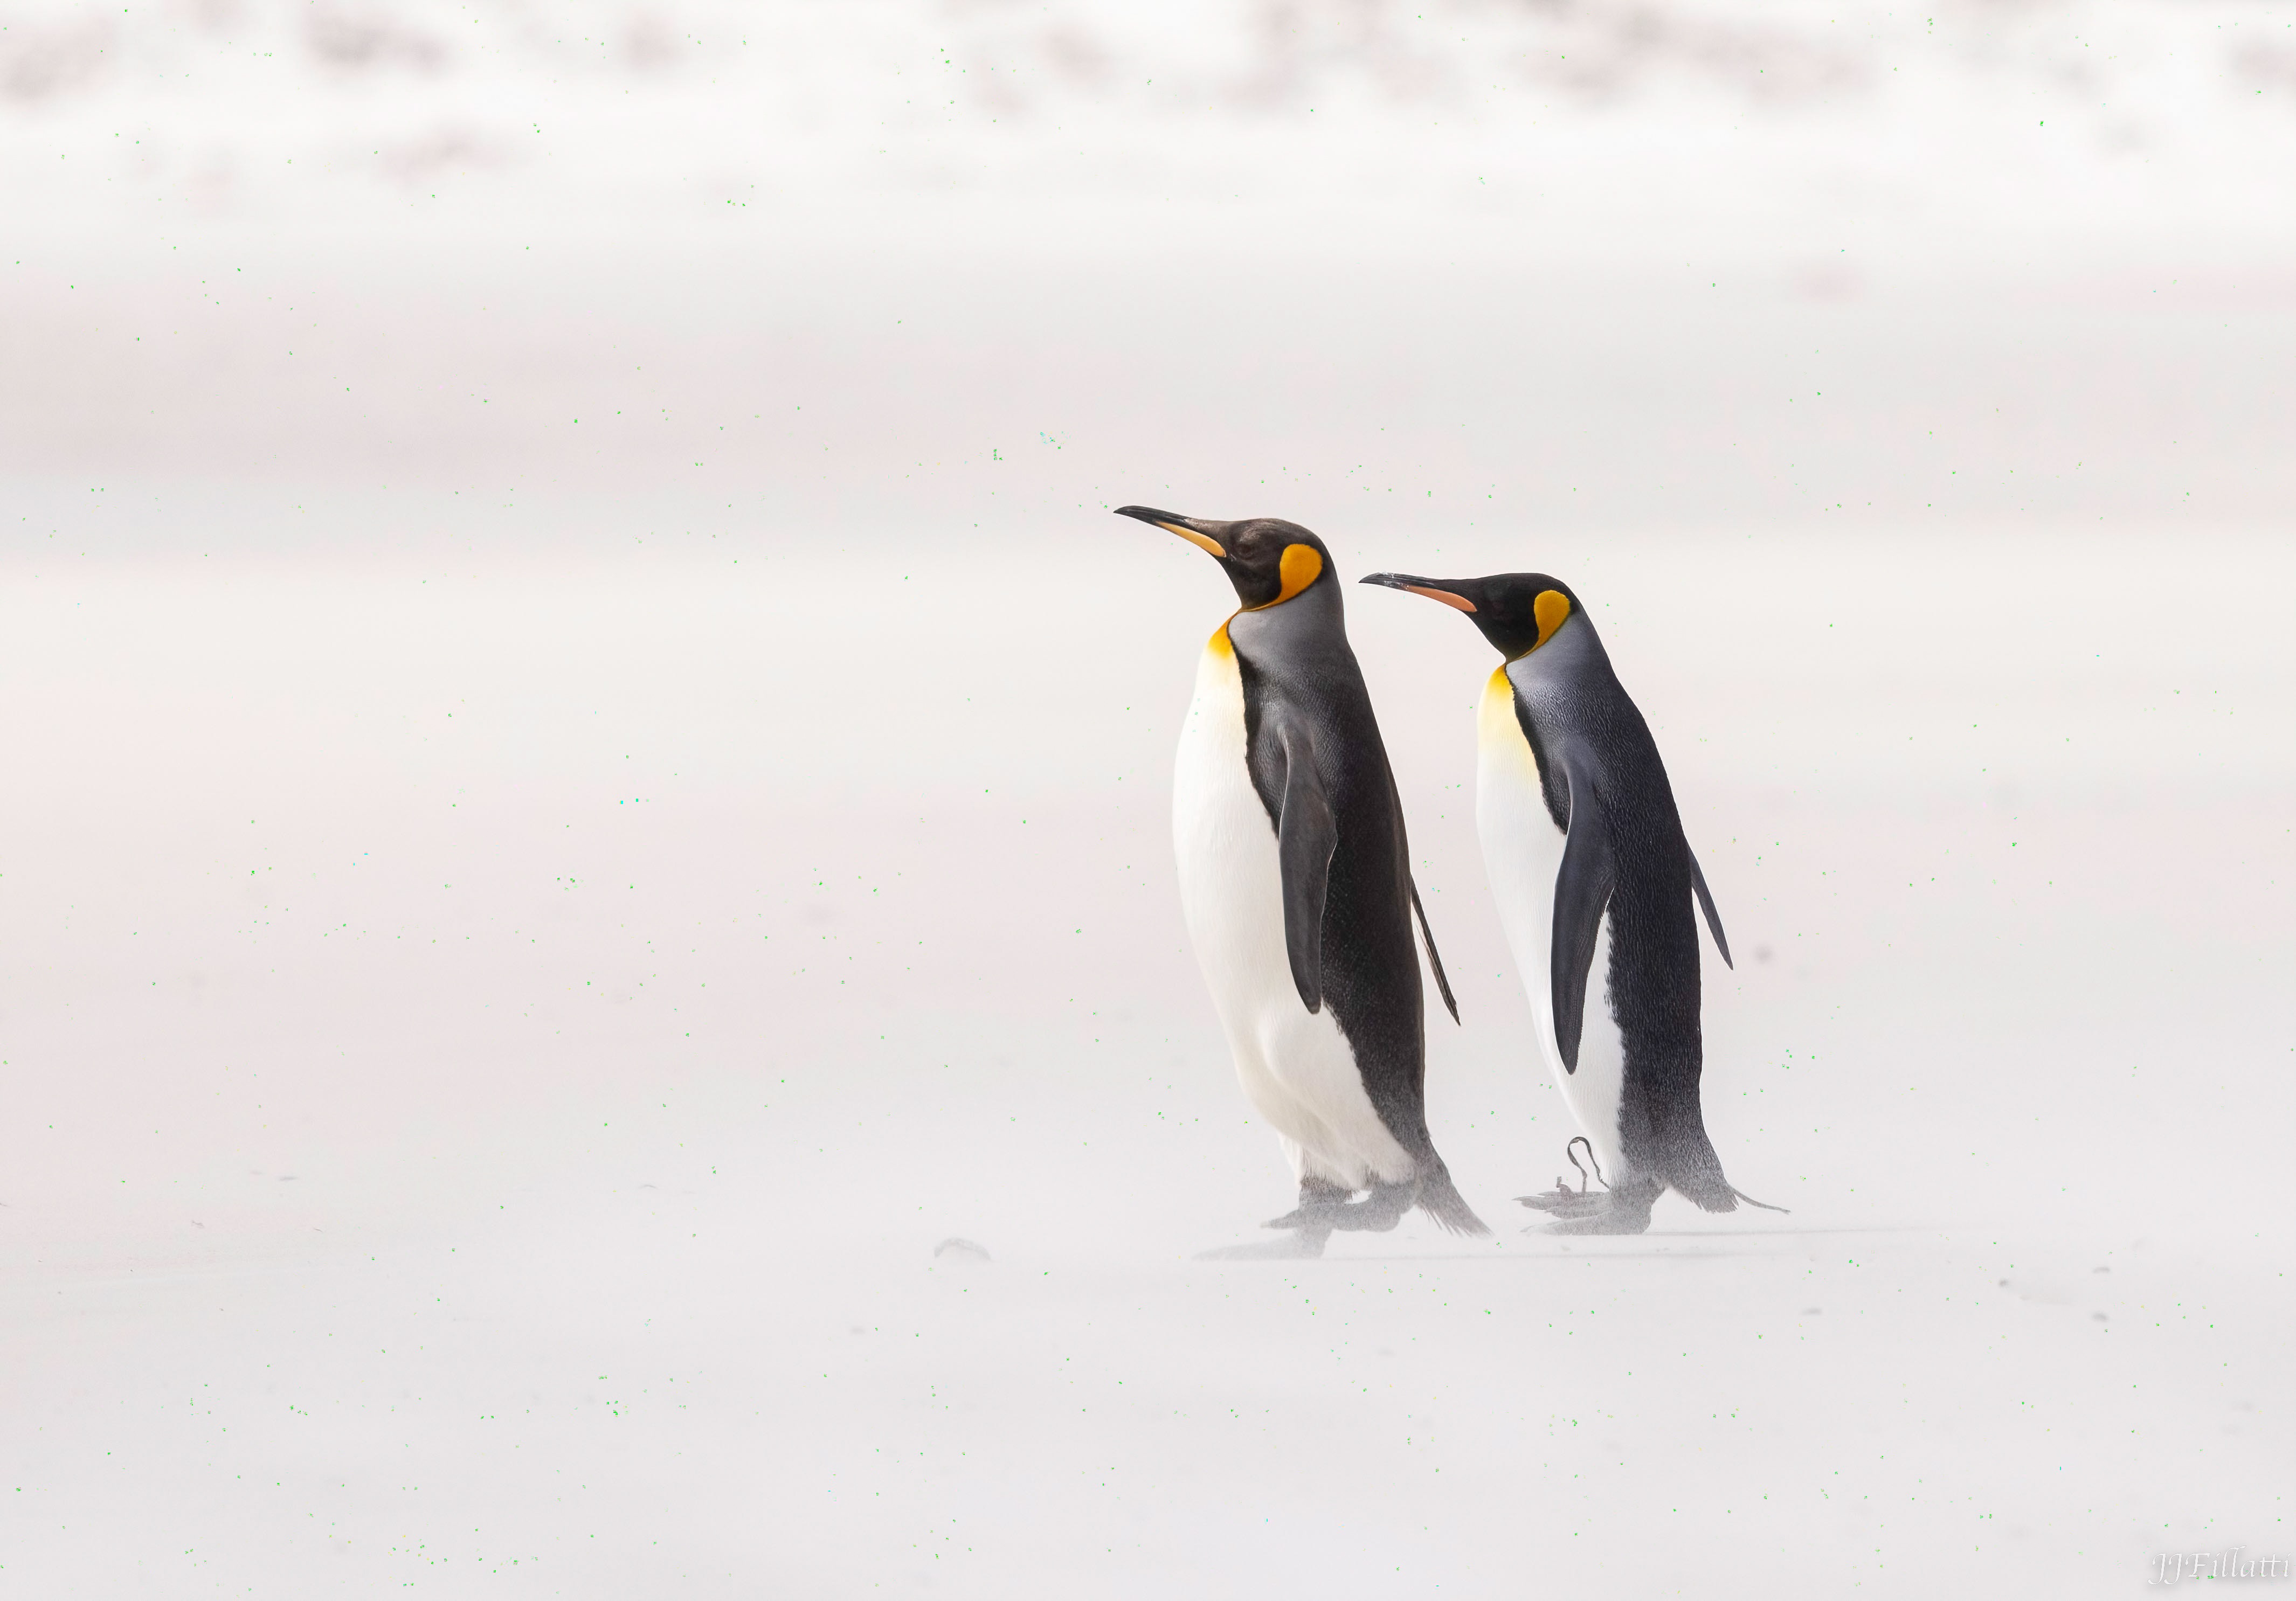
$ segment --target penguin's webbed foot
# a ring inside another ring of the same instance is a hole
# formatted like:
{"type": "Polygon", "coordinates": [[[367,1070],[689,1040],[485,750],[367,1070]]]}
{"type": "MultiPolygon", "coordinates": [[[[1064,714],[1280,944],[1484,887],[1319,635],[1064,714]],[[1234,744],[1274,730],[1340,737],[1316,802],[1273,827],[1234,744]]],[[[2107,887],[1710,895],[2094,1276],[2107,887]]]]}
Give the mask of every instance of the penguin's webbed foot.
{"type": "Polygon", "coordinates": [[[1329,1220],[1336,1208],[1311,1208],[1301,1206],[1279,1217],[1264,1221],[1259,1227],[1274,1229],[1297,1229],[1313,1225],[1326,1228],[1332,1226],[1329,1220]]]}
{"type": "Polygon", "coordinates": [[[1210,1249],[1197,1254],[1195,1261],[1288,1260],[1319,1258],[1323,1254],[1330,1231],[1329,1228],[1297,1228],[1283,1238],[1210,1249]]]}
{"type": "Polygon", "coordinates": [[[1419,1186],[1414,1182],[1385,1183],[1374,1181],[1362,1201],[1349,1200],[1349,1191],[1330,1184],[1302,1184],[1301,1204],[1291,1213],[1261,1225],[1274,1229],[1385,1232],[1393,1229],[1415,1202],[1419,1186]]]}
{"type": "Polygon", "coordinates": [[[1300,1180],[1298,1205],[1292,1212],[1261,1224],[1268,1229],[1330,1230],[1334,1225],[1333,1219],[1344,1211],[1353,1191],[1337,1182],[1310,1175],[1300,1180]]]}
{"type": "Polygon", "coordinates": [[[1539,1194],[1518,1197],[1518,1202],[1527,1207],[1546,1213],[1560,1219],[1576,1219],[1599,1215],[1609,1208],[1611,1193],[1606,1190],[1571,1189],[1559,1183],[1554,1188],[1539,1194]]]}
{"type": "Polygon", "coordinates": [[[1601,1215],[1575,1220],[1559,1221],[1524,1231],[1555,1236],[1625,1236],[1640,1234],[1649,1229],[1650,1216],[1646,1212],[1636,1217],[1624,1216],[1613,1211],[1601,1215]]]}
{"type": "Polygon", "coordinates": [[[1516,1197],[1525,1206],[1547,1213],[1556,1220],[1542,1227],[1526,1230],[1557,1235],[1633,1235],[1648,1229],[1653,1205],[1661,1187],[1651,1184],[1628,1184],[1611,1189],[1574,1191],[1559,1184],[1554,1190],[1538,1195],[1516,1197]]]}

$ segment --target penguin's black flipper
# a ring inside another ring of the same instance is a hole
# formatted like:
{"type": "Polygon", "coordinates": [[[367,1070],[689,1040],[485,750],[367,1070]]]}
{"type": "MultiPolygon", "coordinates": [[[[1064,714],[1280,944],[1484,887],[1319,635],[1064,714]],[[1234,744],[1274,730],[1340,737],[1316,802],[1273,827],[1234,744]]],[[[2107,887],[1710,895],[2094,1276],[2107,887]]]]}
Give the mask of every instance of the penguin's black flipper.
{"type": "Polygon", "coordinates": [[[1277,831],[1287,952],[1298,993],[1310,1014],[1322,1009],[1322,928],[1331,861],[1338,841],[1335,817],[1315,766],[1312,749],[1306,738],[1287,727],[1280,739],[1286,763],[1277,831]]]}
{"type": "Polygon", "coordinates": [[[1726,967],[1734,968],[1714,902],[1693,853],[1691,857],[1695,894],[1708,927],[1726,967]]]}
{"type": "Polygon", "coordinates": [[[1615,864],[1592,779],[1585,764],[1566,764],[1570,806],[1569,829],[1554,898],[1550,984],[1556,1042],[1567,1071],[1574,1074],[1583,1030],[1586,993],[1593,959],[1599,943],[1602,921],[1615,883],[1615,864]]]}
{"type": "Polygon", "coordinates": [[[1414,880],[1411,885],[1411,900],[1431,968],[1441,997],[1456,1025],[1460,1021],[1458,1009],[1441,962],[1414,880]]]}

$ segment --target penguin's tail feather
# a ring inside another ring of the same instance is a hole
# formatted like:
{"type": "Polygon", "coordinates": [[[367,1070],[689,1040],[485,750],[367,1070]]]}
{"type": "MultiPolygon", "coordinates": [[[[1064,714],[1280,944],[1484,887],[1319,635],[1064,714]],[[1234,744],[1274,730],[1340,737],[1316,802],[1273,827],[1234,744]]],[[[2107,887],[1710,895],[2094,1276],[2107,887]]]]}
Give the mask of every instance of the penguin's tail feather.
{"type": "Polygon", "coordinates": [[[1447,1231],[1461,1235],[1483,1236],[1492,1232],[1464,1199],[1439,1158],[1431,1156],[1423,1159],[1417,1204],[1447,1231]]]}
{"type": "Polygon", "coordinates": [[[1790,1214],[1789,1209],[1761,1202],[1738,1189],[1720,1175],[1718,1169],[1710,1173],[1694,1171],[1684,1176],[1689,1182],[1669,1177],[1669,1184],[1707,1213],[1726,1213],[1736,1210],[1740,1203],[1784,1214],[1790,1214]]]}
{"type": "Polygon", "coordinates": [[[1677,1139],[1660,1163],[1660,1175],[1669,1186],[1703,1210],[1711,1213],[1726,1213],[1736,1210],[1739,1196],[1725,1177],[1718,1158],[1701,1129],[1695,1130],[1695,1139],[1677,1139]]]}
{"type": "Polygon", "coordinates": [[[1734,1212],[1742,1195],[1728,1181],[1707,1131],[1694,1098],[1685,1105],[1677,1102],[1672,1116],[1662,1116],[1654,1132],[1651,1165],[1665,1184],[1710,1213],[1734,1212]]]}

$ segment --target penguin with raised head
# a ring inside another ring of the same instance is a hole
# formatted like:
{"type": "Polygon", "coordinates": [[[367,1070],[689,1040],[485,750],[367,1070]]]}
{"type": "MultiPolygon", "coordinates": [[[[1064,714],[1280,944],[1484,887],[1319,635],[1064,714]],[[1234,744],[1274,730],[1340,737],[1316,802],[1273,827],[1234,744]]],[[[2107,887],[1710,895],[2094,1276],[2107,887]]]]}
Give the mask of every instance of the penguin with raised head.
{"type": "Polygon", "coordinates": [[[1323,541],[1302,527],[1273,519],[1218,522],[1131,505],[1118,511],[1178,535],[1219,562],[1242,605],[1206,643],[1176,761],[1174,827],[1184,916],[1248,1099],[1278,1133],[1299,1187],[1295,1210],[1266,1224],[1285,1237],[1209,1255],[1318,1256],[1333,1229],[1391,1229],[1415,1203],[1453,1232],[1487,1234],[1433,1148],[1424,1115],[1423,989],[1411,925],[1414,911],[1445,1004],[1457,1016],[1411,877],[1401,805],[1361,672],[1345,634],[1341,585],[1323,541]]]}
{"type": "Polygon", "coordinates": [[[1625,1235],[1646,1229],[1656,1197],[1671,1188],[1710,1212],[1730,1212],[1743,1197],[1728,1183],[1702,1121],[1701,965],[1693,896],[1726,966],[1731,959],[1714,903],[1685,838],[1665,769],[1647,723],[1618,680],[1592,620],[1569,586],[1544,574],[1510,574],[1456,581],[1381,572],[1361,581],[1418,594],[1464,612],[1505,659],[1488,680],[1479,712],[1478,828],[1503,926],[1533,1009],[1543,1053],[1593,1155],[1600,1188],[1563,1184],[1522,1203],[1556,1215],[1554,1232],[1625,1235]]]}

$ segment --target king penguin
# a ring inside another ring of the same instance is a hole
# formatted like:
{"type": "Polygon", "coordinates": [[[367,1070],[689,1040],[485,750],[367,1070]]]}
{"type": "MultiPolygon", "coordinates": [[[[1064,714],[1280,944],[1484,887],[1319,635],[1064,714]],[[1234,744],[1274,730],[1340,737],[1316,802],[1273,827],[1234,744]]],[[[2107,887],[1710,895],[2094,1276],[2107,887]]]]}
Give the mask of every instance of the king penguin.
{"type": "Polygon", "coordinates": [[[1267,518],[1220,523],[1133,505],[1118,511],[1178,535],[1219,562],[1242,605],[1209,639],[1176,759],[1174,829],[1184,916],[1248,1099],[1277,1132],[1299,1187],[1296,1209],[1266,1224],[1285,1237],[1207,1254],[1223,1256],[1319,1256],[1333,1229],[1391,1229],[1414,1203],[1456,1233],[1489,1232],[1464,1202],[1431,1142],[1425,1118],[1423,992],[1411,923],[1414,911],[1445,1004],[1457,1016],[1411,878],[1402,808],[1365,682],[1345,633],[1341,587],[1324,542],[1303,527],[1267,518]]]}
{"type": "Polygon", "coordinates": [[[1540,573],[1445,581],[1383,572],[1361,580],[1418,594],[1464,612],[1505,659],[1487,682],[1479,713],[1477,822],[1493,894],[1535,1017],[1542,1051],[1593,1156],[1603,1189],[1565,1187],[1521,1200],[1557,1216],[1556,1233],[1632,1234],[1647,1229],[1655,1198],[1671,1188],[1710,1212],[1730,1212],[1743,1197],[1727,1180],[1702,1121],[1701,962],[1693,896],[1726,966],[1731,959],[1714,903],[1685,837],[1665,767],[1645,721],[1619,681],[1591,618],[1568,585],[1540,573]],[[1596,1005],[1587,1004],[1591,974],[1600,971],[1596,1005]]]}

